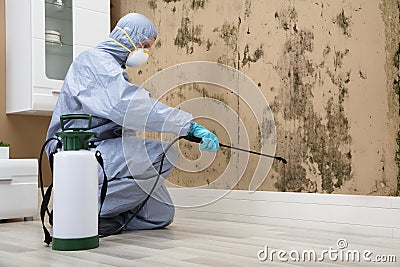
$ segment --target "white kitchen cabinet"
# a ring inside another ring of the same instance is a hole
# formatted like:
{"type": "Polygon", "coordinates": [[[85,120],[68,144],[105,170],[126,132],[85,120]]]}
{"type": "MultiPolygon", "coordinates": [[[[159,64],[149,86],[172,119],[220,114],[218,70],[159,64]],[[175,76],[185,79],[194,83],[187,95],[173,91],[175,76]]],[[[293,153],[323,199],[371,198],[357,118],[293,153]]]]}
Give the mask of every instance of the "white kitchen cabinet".
{"type": "Polygon", "coordinates": [[[36,159],[0,159],[0,220],[5,219],[28,217],[36,216],[38,211],[38,163],[36,159]]]}
{"type": "Polygon", "coordinates": [[[5,4],[6,20],[6,94],[7,102],[6,109],[7,113],[42,115],[51,115],[58,97],[65,76],[73,59],[81,53],[95,46],[99,43],[107,39],[110,29],[110,0],[6,0],[5,4]]]}

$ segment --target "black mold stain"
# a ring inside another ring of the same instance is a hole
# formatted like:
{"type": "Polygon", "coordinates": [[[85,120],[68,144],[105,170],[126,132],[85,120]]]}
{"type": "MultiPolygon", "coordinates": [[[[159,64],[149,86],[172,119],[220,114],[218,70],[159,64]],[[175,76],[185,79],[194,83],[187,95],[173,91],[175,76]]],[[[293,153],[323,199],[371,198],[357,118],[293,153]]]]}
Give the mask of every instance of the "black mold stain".
{"type": "Polygon", "coordinates": [[[154,10],[155,9],[157,8],[157,0],[149,0],[148,3],[149,7],[154,10]]]}
{"type": "Polygon", "coordinates": [[[236,57],[236,55],[240,56],[238,50],[237,46],[238,34],[238,28],[240,26],[241,20],[239,16],[239,20],[238,27],[236,25],[232,23],[224,22],[224,23],[221,28],[217,27],[213,31],[218,33],[218,37],[222,39],[228,48],[226,52],[226,54],[224,54],[218,57],[217,62],[223,64],[228,65],[234,68],[238,66],[239,61],[236,57]]]}
{"type": "Polygon", "coordinates": [[[227,101],[224,96],[225,95],[220,95],[215,93],[213,94],[208,91],[205,87],[200,87],[198,84],[194,83],[192,85],[192,89],[196,91],[201,94],[204,98],[208,98],[217,100],[225,104],[227,105],[225,106],[229,106],[228,102],[227,101]]]}
{"type": "MultiPolygon", "coordinates": [[[[399,42],[398,48],[394,56],[393,61],[395,67],[399,72],[400,70],[400,44],[399,42]]],[[[398,75],[397,73],[397,78],[395,79],[393,84],[394,88],[395,91],[399,98],[398,101],[400,105],[400,72],[398,75]]],[[[400,11],[400,0],[399,1],[399,13],[400,11]]],[[[400,16],[399,18],[399,24],[400,22],[400,16]]],[[[399,116],[400,114],[400,108],[399,110],[399,116]]],[[[399,168],[399,173],[400,171],[400,166],[399,168]]],[[[399,186],[399,190],[400,192],[400,188],[399,186]]]]}
{"type": "Polygon", "coordinates": [[[256,49],[252,55],[251,56],[249,50],[249,46],[247,43],[244,50],[244,55],[242,61],[242,67],[251,62],[253,63],[258,61],[264,54],[263,47],[262,45],[256,49]]]}
{"type": "Polygon", "coordinates": [[[334,98],[331,97],[326,107],[327,117],[328,121],[326,127],[328,132],[327,136],[328,140],[324,141],[326,145],[326,149],[312,149],[315,161],[321,166],[326,168],[321,170],[322,178],[322,189],[329,193],[333,192],[335,188],[340,188],[345,180],[349,180],[351,176],[351,162],[352,156],[350,148],[351,138],[348,134],[349,128],[349,124],[347,119],[343,113],[343,108],[342,104],[336,105],[334,98]]]}
{"type": "Polygon", "coordinates": [[[219,34],[219,37],[223,40],[226,45],[233,49],[236,49],[237,41],[237,33],[238,29],[237,28],[234,24],[230,24],[227,22],[225,22],[222,26],[221,28],[216,28],[212,31],[220,33],[219,34]]]}
{"type": "Polygon", "coordinates": [[[223,54],[217,58],[217,63],[226,65],[230,66],[234,68],[236,68],[237,64],[236,65],[236,60],[232,55],[232,54],[227,55],[223,54]]]}
{"type": "Polygon", "coordinates": [[[359,77],[362,79],[367,79],[367,76],[365,72],[361,70],[359,70],[359,77]]]}
{"type": "Polygon", "coordinates": [[[398,173],[397,182],[398,186],[396,194],[398,196],[400,196],[400,130],[397,135],[396,141],[398,148],[396,152],[396,161],[398,168],[398,173]]]}
{"type": "Polygon", "coordinates": [[[349,51],[347,48],[344,52],[340,51],[335,51],[335,55],[334,60],[335,72],[339,67],[340,69],[343,65],[343,59],[349,52],[349,51]]]}
{"type": "Polygon", "coordinates": [[[274,168],[281,175],[274,186],[280,191],[309,192],[321,191],[327,193],[331,193],[342,186],[344,181],[352,178],[351,168],[351,161],[352,157],[350,148],[351,140],[348,121],[344,114],[343,102],[347,93],[346,85],[350,80],[350,72],[342,72],[343,58],[349,51],[331,53],[331,48],[327,46],[323,52],[324,60],[329,56],[333,56],[336,61],[334,71],[329,70],[324,63],[317,65],[308,58],[306,52],[313,52],[314,36],[312,32],[291,27],[297,24],[297,12],[292,8],[281,11],[278,15],[281,21],[282,29],[288,32],[288,38],[283,50],[283,54],[277,63],[276,70],[281,78],[281,86],[279,93],[271,107],[274,112],[279,112],[283,114],[284,121],[275,123],[277,130],[277,139],[281,142],[277,143],[277,153],[287,157],[289,163],[285,166],[278,164],[274,164],[274,168]],[[325,70],[337,88],[325,106],[325,120],[322,119],[324,114],[318,114],[314,111],[313,102],[313,87],[320,82],[319,73],[325,70]],[[321,178],[322,182],[320,189],[316,181],[312,181],[307,178],[307,173],[321,178]],[[284,131],[283,127],[291,129],[284,131]]]}
{"type": "Polygon", "coordinates": [[[331,50],[330,46],[326,46],[326,47],[323,52],[323,54],[324,60],[325,58],[331,51],[331,50]]]}
{"type": "Polygon", "coordinates": [[[245,0],[245,18],[249,18],[249,17],[251,14],[251,0],[245,0]]]}
{"type": "Polygon", "coordinates": [[[192,25],[192,24],[189,18],[185,17],[181,19],[181,28],[178,29],[178,32],[176,37],[174,41],[174,44],[180,48],[186,48],[186,52],[187,54],[191,54],[195,51],[194,50],[193,44],[196,43],[200,46],[202,43],[201,32],[202,34],[202,25],[192,25]]]}
{"type": "Polygon", "coordinates": [[[206,46],[206,51],[210,51],[210,49],[213,44],[212,40],[211,42],[210,39],[207,39],[206,46]]]}
{"type": "Polygon", "coordinates": [[[341,13],[337,15],[336,19],[334,22],[338,27],[342,29],[344,35],[351,37],[351,32],[350,34],[351,26],[350,28],[351,22],[350,17],[346,17],[344,10],[343,8],[341,13]]]}
{"type": "Polygon", "coordinates": [[[273,133],[275,125],[273,118],[268,114],[271,114],[271,110],[270,107],[266,107],[263,109],[263,113],[262,120],[257,128],[257,140],[255,143],[255,149],[261,149],[261,144],[265,143],[264,140],[267,140],[273,133]]]}
{"type": "Polygon", "coordinates": [[[225,156],[226,162],[228,164],[229,164],[231,157],[231,149],[223,147],[221,150],[223,155],[225,156]]]}
{"type": "Polygon", "coordinates": [[[297,16],[297,11],[292,7],[286,10],[283,10],[278,13],[277,11],[275,14],[275,18],[279,20],[280,26],[286,31],[291,30],[289,29],[294,29],[296,28],[297,16]]]}
{"type": "Polygon", "coordinates": [[[154,45],[154,47],[158,49],[159,48],[161,47],[161,42],[159,39],[154,45]]]}
{"type": "MultiPolygon", "coordinates": [[[[399,42],[397,51],[395,53],[393,61],[394,65],[394,66],[397,70],[397,77],[393,83],[394,90],[397,95],[397,102],[398,100],[399,109],[398,113],[400,116],[400,42],[399,42]]],[[[396,163],[398,168],[397,179],[397,190],[396,195],[400,197],[400,131],[398,131],[396,140],[397,146],[397,150],[395,155],[396,163]]],[[[398,12],[400,12],[400,0],[398,0],[398,12]]],[[[398,20],[399,24],[400,22],[400,14],[398,20]]]]}
{"type": "Polygon", "coordinates": [[[205,4],[206,0],[192,0],[191,5],[191,9],[196,10],[200,8],[204,8],[205,6],[205,4]]]}
{"type": "Polygon", "coordinates": [[[344,99],[348,92],[348,88],[347,90],[346,85],[350,82],[351,72],[346,72],[338,71],[342,68],[343,64],[342,59],[343,61],[343,57],[349,53],[349,51],[347,48],[344,52],[338,51],[335,52],[334,61],[334,65],[335,69],[336,70],[332,71],[328,68],[326,69],[326,73],[328,74],[330,78],[332,83],[337,86],[338,90],[339,90],[338,95],[339,104],[342,111],[343,111],[343,107],[342,105],[344,101],[344,99]]]}
{"type": "Polygon", "coordinates": [[[204,87],[202,92],[203,96],[203,97],[208,98],[214,99],[226,104],[227,106],[228,104],[224,97],[220,95],[216,94],[212,94],[208,93],[206,89],[204,87]]]}

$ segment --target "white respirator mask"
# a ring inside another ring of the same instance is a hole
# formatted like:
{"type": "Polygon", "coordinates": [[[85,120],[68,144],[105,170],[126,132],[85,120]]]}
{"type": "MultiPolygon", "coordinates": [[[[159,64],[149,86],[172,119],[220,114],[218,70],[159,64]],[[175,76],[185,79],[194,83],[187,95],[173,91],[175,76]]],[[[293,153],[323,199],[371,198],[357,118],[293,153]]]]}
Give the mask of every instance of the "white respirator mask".
{"type": "Polygon", "coordinates": [[[146,63],[148,60],[150,52],[148,49],[140,48],[136,48],[136,50],[132,51],[129,55],[126,62],[126,66],[131,67],[137,67],[142,65],[146,63]]]}
{"type": "MultiPolygon", "coordinates": [[[[125,65],[128,67],[137,67],[142,65],[146,63],[148,60],[150,54],[150,50],[147,48],[138,48],[132,40],[129,35],[125,30],[118,26],[116,26],[116,28],[123,32],[127,37],[130,42],[134,48],[134,50],[133,51],[121,43],[114,39],[110,37],[109,39],[113,41],[122,47],[130,53],[126,61],[125,65]]],[[[147,40],[149,38],[144,37],[143,40],[147,40]]]]}

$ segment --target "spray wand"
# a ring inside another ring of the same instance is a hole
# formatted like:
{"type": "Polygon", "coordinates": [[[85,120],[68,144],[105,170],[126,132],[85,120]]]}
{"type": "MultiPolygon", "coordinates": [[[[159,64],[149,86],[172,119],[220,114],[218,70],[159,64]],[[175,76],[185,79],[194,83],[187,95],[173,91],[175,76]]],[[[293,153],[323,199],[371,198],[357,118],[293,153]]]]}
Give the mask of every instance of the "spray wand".
{"type": "MultiPolygon", "coordinates": [[[[231,146],[220,143],[218,144],[220,145],[218,146],[232,149],[257,155],[275,159],[282,162],[282,163],[287,164],[287,160],[281,157],[265,154],[254,151],[244,149],[231,146]]],[[[186,140],[197,143],[201,143],[202,141],[202,139],[194,136],[192,135],[188,135],[184,137],[182,137],[186,140]]]]}

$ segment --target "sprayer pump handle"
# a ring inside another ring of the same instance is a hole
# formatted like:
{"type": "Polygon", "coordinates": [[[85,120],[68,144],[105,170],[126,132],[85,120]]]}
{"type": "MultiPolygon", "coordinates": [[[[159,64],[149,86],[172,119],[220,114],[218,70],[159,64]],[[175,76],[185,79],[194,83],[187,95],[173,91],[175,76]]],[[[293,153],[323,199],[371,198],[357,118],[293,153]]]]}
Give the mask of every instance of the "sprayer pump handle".
{"type": "Polygon", "coordinates": [[[92,121],[92,116],[88,114],[67,114],[65,115],[61,115],[60,118],[60,123],[62,131],[68,130],[79,131],[84,131],[89,130],[91,129],[92,121]],[[65,125],[67,121],[71,121],[69,120],[87,120],[87,127],[66,127],[65,125]]]}

